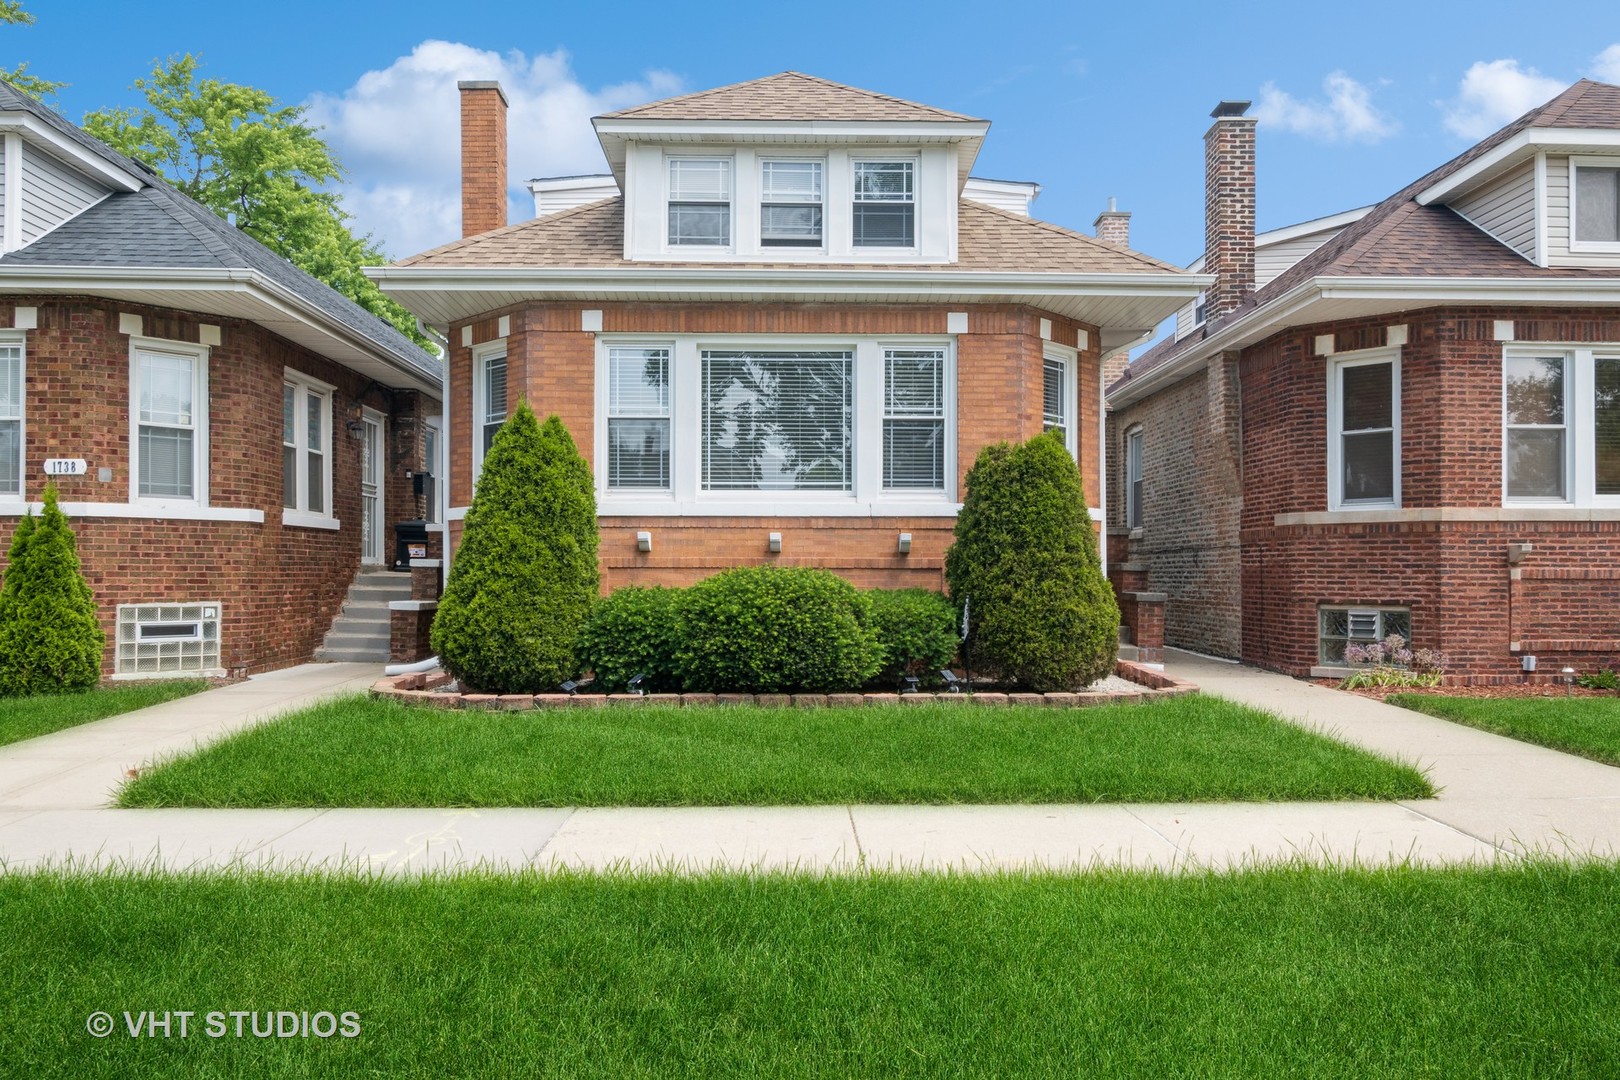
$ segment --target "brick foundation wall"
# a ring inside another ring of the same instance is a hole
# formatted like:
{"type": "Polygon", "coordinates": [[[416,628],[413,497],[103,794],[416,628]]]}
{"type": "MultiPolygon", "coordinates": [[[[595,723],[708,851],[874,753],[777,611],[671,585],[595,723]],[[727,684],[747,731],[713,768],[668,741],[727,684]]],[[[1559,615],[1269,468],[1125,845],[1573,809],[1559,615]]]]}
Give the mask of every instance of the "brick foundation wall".
{"type": "MultiPolygon", "coordinates": [[[[142,316],[144,336],[197,344],[202,323],[220,327],[221,344],[209,349],[209,506],[263,511],[264,523],[148,519],[76,514],[71,518],[84,571],[97,599],[109,643],[103,670],[112,673],[112,642],[117,604],[210,601],[223,605],[222,663],[232,673],[251,673],[306,661],[331,625],[360,561],[360,443],[349,437],[345,425],[362,403],[387,415],[390,433],[385,525],[391,545],[391,522],[419,514],[400,493],[402,466],[414,449],[421,468],[418,414],[437,409],[437,402],[411,394],[387,394],[359,375],[249,323],[91,298],[0,297],[0,325],[12,325],[17,304],[37,307],[38,327],[26,334],[26,497],[38,501],[44,486],[40,462],[47,457],[84,457],[89,474],[58,481],[63,503],[128,503],[130,488],[130,344],[119,330],[120,312],[142,316]],[[284,367],[337,386],[333,404],[332,479],[338,531],[282,526],[281,399],[284,367]],[[110,482],[98,481],[101,467],[113,470],[110,482]]],[[[0,572],[17,518],[0,514],[0,572]]]]}

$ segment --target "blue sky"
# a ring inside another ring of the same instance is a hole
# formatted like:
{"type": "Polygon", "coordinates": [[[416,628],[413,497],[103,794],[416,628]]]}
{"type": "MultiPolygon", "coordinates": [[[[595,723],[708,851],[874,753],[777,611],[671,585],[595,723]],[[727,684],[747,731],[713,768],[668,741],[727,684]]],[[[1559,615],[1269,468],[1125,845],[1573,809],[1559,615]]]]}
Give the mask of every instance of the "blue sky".
{"type": "Polygon", "coordinates": [[[282,0],[274,6],[92,0],[26,0],[36,26],[0,29],[0,61],[28,60],[37,74],[71,83],[56,104],[75,121],[88,109],[136,102],[129,84],[170,53],[200,52],[207,76],[264,87],[286,103],[308,104],[352,174],[345,201],[395,257],[456,237],[456,78],[501,78],[513,100],[512,179],[599,170],[601,163],[587,117],[603,110],[793,69],[983,117],[994,123],[975,172],[1042,183],[1036,216],[1085,231],[1111,195],[1133,214],[1133,247],[1176,263],[1188,262],[1202,250],[1202,133],[1219,98],[1254,98],[1260,116],[1259,225],[1272,228],[1376,201],[1580,76],[1620,81],[1620,11],[1611,1],[1526,9],[1522,3],[1361,3],[1353,5],[975,4],[540,4],[282,0]]]}

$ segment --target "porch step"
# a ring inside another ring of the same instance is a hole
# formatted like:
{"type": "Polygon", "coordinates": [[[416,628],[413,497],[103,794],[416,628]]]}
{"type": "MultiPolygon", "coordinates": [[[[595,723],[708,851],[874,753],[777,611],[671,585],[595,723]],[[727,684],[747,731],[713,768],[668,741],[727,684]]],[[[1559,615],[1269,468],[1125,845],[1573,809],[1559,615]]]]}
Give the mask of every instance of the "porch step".
{"type": "Polygon", "coordinates": [[[411,583],[409,574],[367,569],[357,574],[344,602],[321,646],[316,649],[314,656],[319,661],[388,662],[390,649],[390,617],[388,604],[392,601],[410,599],[411,583]]]}

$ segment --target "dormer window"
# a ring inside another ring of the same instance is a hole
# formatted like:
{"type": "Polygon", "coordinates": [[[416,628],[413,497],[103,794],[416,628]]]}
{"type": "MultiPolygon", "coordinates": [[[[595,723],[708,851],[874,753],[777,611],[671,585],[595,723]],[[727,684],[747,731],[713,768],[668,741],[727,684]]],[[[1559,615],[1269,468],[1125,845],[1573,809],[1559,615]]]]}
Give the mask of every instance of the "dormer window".
{"type": "Polygon", "coordinates": [[[909,248],[915,245],[915,164],[910,161],[861,161],[854,163],[853,206],[853,243],[855,247],[909,248]]]}
{"type": "Polygon", "coordinates": [[[823,225],[823,164],[819,161],[764,160],[761,164],[761,246],[818,247],[822,245],[823,225]]]}
{"type": "Polygon", "coordinates": [[[1572,162],[1574,167],[1572,217],[1572,234],[1574,246],[1600,250],[1620,250],[1620,159],[1594,159],[1587,161],[1577,159],[1572,162]]]}
{"type": "Polygon", "coordinates": [[[731,242],[731,160],[724,158],[697,158],[680,157],[669,159],[668,243],[672,246],[729,246],[731,242]]]}

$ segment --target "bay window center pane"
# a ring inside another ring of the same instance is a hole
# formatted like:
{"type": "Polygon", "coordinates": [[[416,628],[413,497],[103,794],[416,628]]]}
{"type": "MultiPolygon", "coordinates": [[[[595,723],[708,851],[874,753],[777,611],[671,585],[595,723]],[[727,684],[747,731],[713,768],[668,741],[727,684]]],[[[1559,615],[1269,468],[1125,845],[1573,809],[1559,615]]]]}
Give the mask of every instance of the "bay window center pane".
{"type": "Polygon", "coordinates": [[[1564,383],[1564,359],[1560,357],[1515,357],[1507,358],[1505,368],[1507,385],[1506,398],[1507,422],[1511,425],[1562,425],[1564,421],[1565,388],[1564,383]]]}
{"type": "Polygon", "coordinates": [[[1392,364],[1378,363],[1343,367],[1342,401],[1343,415],[1342,430],[1348,432],[1391,427],[1393,422],[1392,364]]]}
{"type": "Polygon", "coordinates": [[[852,416],[853,364],[851,352],[769,352],[715,351],[702,354],[702,481],[705,490],[809,490],[852,491],[852,416]]]}
{"type": "Polygon", "coordinates": [[[1620,495],[1620,357],[1598,357],[1595,361],[1594,384],[1594,437],[1596,464],[1596,493],[1600,495],[1620,495]]]}

